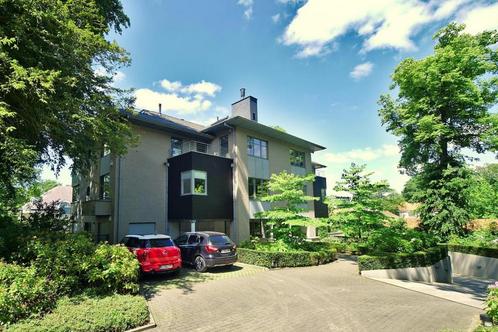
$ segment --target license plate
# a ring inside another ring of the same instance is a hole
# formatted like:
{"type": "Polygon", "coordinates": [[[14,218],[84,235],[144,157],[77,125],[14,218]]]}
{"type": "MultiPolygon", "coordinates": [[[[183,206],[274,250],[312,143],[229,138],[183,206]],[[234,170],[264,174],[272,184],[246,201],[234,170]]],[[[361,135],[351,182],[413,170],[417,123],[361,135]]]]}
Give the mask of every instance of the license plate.
{"type": "Polygon", "coordinates": [[[232,250],[228,249],[223,249],[222,248],[221,253],[228,253],[232,250]]]}
{"type": "Polygon", "coordinates": [[[172,265],[161,265],[160,268],[160,270],[165,270],[170,269],[174,266],[172,265]]]}

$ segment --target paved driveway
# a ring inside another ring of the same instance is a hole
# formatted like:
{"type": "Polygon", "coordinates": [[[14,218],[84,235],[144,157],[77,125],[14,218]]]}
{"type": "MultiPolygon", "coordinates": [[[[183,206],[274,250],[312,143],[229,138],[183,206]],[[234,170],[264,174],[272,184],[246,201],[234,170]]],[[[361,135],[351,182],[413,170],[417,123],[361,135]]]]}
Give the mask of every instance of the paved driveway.
{"type": "Polygon", "coordinates": [[[189,283],[187,287],[151,288],[150,306],[157,324],[157,331],[205,330],[222,331],[399,331],[440,331],[446,329],[458,331],[467,331],[475,323],[479,310],[474,308],[360,277],[354,262],[341,259],[333,263],[314,267],[273,270],[254,269],[251,273],[242,273],[247,266],[238,267],[239,271],[234,277],[195,283],[189,283]]]}

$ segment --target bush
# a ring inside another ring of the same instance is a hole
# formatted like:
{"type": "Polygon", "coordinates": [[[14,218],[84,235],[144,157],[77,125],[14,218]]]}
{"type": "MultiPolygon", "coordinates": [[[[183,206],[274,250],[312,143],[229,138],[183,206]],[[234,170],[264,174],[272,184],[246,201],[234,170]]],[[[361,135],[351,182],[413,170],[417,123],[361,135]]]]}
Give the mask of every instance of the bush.
{"type": "Polygon", "coordinates": [[[358,262],[360,271],[368,270],[385,269],[407,268],[412,267],[423,267],[432,265],[436,263],[447,256],[447,249],[443,246],[432,248],[425,251],[410,253],[403,253],[385,254],[381,256],[377,256],[363,255],[358,258],[358,262]]]}
{"type": "Polygon", "coordinates": [[[449,251],[458,252],[467,254],[471,254],[481,256],[487,257],[496,258],[498,259],[498,248],[492,248],[482,247],[463,245],[448,244],[447,247],[449,251]]]}
{"type": "Polygon", "coordinates": [[[493,322],[494,324],[498,325],[498,282],[495,282],[495,284],[489,287],[488,292],[488,296],[486,302],[486,307],[487,305],[486,311],[489,316],[493,322]]]}
{"type": "Polygon", "coordinates": [[[0,263],[0,324],[9,324],[15,322],[20,319],[43,314],[52,308],[55,302],[57,297],[54,285],[46,277],[39,275],[34,267],[25,268],[17,265],[0,263]]]}
{"type": "Polygon", "coordinates": [[[365,253],[373,254],[394,253],[413,253],[425,250],[426,249],[435,246],[437,243],[436,239],[424,232],[404,228],[394,227],[385,227],[372,232],[366,243],[365,253]]]}
{"type": "Polygon", "coordinates": [[[136,258],[126,247],[106,244],[100,244],[91,258],[91,264],[88,269],[87,275],[89,284],[102,292],[138,293],[138,278],[139,264],[136,258]]]}
{"type": "Polygon", "coordinates": [[[124,295],[112,295],[112,296],[92,298],[86,296],[82,296],[74,298],[64,298],[59,301],[55,310],[51,313],[46,315],[41,319],[32,319],[10,326],[6,331],[37,331],[41,332],[60,331],[102,332],[107,331],[123,331],[146,324],[149,320],[149,314],[146,302],[144,298],[140,296],[124,295]]]}
{"type": "Polygon", "coordinates": [[[270,268],[285,267],[309,266],[322,264],[330,262],[334,260],[336,255],[336,251],[332,249],[318,251],[318,252],[301,251],[289,252],[275,252],[265,251],[243,248],[238,248],[239,262],[262,266],[270,268]]]}
{"type": "Polygon", "coordinates": [[[451,236],[447,243],[454,245],[458,245],[478,247],[483,247],[494,248],[498,249],[498,231],[495,225],[491,224],[487,229],[476,230],[469,233],[464,236],[451,236]]]}

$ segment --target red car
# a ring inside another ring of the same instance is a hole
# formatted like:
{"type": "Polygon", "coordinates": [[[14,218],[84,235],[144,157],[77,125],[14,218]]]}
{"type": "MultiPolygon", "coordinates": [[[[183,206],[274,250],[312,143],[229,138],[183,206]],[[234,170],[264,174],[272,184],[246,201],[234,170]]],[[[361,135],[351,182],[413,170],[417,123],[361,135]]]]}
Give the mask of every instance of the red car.
{"type": "Polygon", "coordinates": [[[142,274],[143,273],[160,273],[178,271],[182,265],[181,254],[180,250],[167,235],[156,234],[154,235],[126,235],[121,242],[123,244],[132,252],[135,254],[140,264],[142,274]]]}

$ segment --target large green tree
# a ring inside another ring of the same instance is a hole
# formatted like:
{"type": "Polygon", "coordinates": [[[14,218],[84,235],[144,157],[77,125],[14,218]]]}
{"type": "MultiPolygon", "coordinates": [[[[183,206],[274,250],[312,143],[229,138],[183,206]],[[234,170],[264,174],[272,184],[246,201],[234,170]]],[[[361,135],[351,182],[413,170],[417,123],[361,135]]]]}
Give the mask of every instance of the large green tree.
{"type": "Polygon", "coordinates": [[[397,92],[397,98],[393,99],[389,94],[381,96],[379,114],[388,131],[399,137],[401,152],[400,166],[410,175],[418,175],[418,180],[422,182],[424,193],[421,199],[423,205],[422,224],[442,236],[446,236],[451,232],[459,232],[466,219],[467,198],[461,197],[461,193],[446,193],[442,180],[449,181],[454,177],[460,177],[463,181],[468,173],[457,170],[465,165],[465,156],[462,149],[475,151],[479,153],[498,150],[498,115],[489,110],[498,100],[498,50],[492,46],[498,42],[498,33],[494,31],[484,32],[475,35],[465,34],[463,25],[450,24],[435,34],[436,45],[433,54],[419,60],[409,58],[402,61],[397,67],[392,77],[393,82],[391,89],[397,92]],[[441,204],[436,197],[444,197],[446,204],[441,204]],[[451,223],[459,223],[458,227],[452,227],[451,223]],[[459,216],[458,221],[454,221],[453,216],[459,216]]]}
{"type": "Polygon", "coordinates": [[[337,191],[345,191],[351,194],[351,199],[330,199],[329,202],[331,221],[339,225],[345,232],[350,237],[357,240],[361,240],[367,238],[371,232],[382,227],[389,219],[383,212],[393,207],[392,200],[386,197],[393,194],[386,181],[373,182],[370,178],[373,173],[366,173],[366,165],[357,165],[353,163],[349,169],[345,169],[342,174],[341,179],[333,189],[337,191]]]}
{"type": "Polygon", "coordinates": [[[76,169],[83,169],[97,157],[104,143],[116,153],[122,153],[133,137],[119,110],[129,108],[132,101],[127,92],[116,88],[112,83],[113,75],[120,66],[127,65],[130,61],[126,51],[105,37],[112,31],[119,33],[130,24],[119,0],[0,0],[0,196],[3,204],[8,204],[17,187],[36,176],[34,165],[48,163],[57,171],[64,163],[64,156],[70,156],[76,169]]]}

